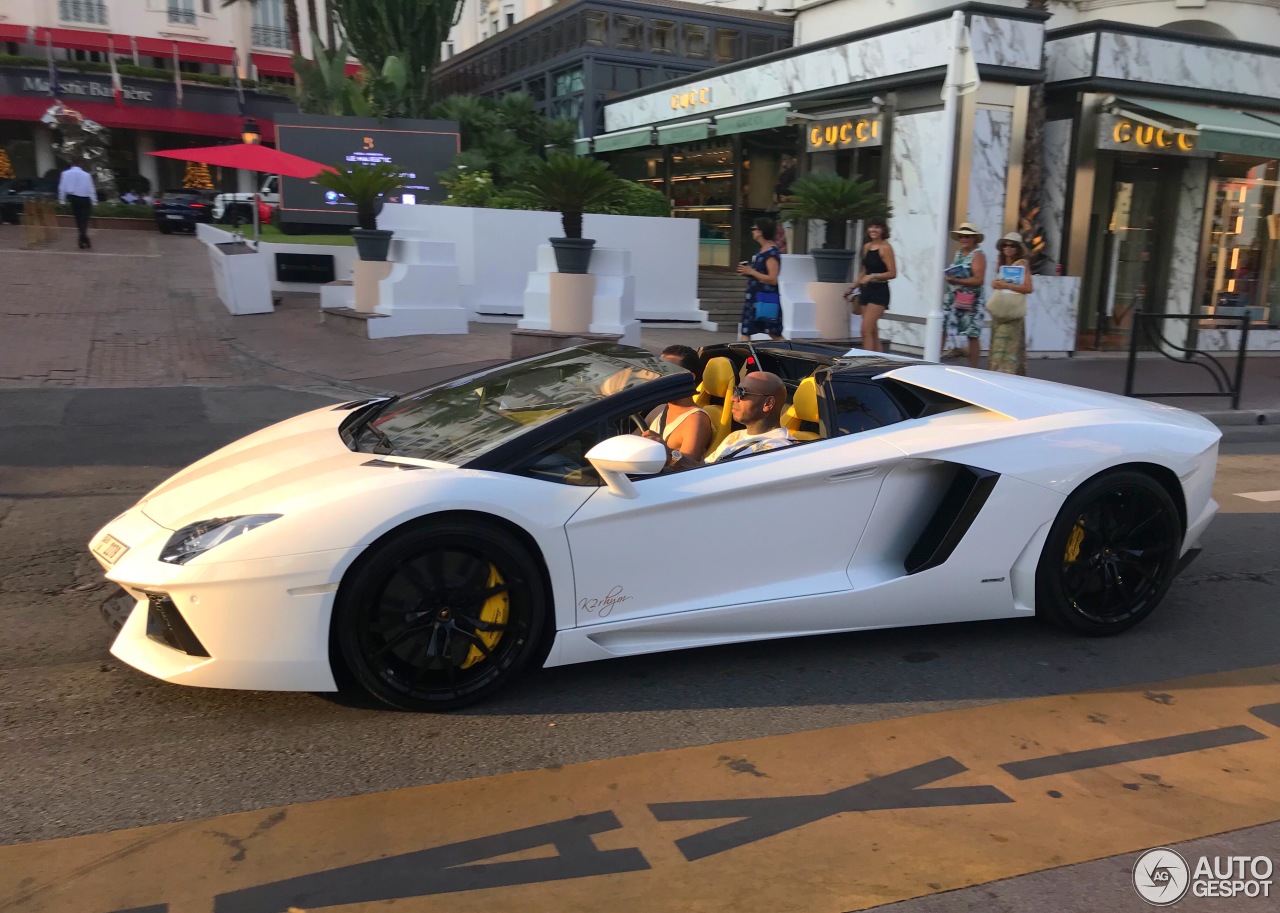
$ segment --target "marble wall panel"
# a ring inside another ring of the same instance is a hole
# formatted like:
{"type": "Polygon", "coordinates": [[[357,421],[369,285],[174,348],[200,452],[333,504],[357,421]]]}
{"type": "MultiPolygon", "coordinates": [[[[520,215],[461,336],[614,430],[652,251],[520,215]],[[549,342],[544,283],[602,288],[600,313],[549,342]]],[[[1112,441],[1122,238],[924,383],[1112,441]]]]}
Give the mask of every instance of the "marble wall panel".
{"type": "Polygon", "coordinates": [[[1080,277],[1068,276],[1034,276],[1034,292],[1028,297],[1027,306],[1028,315],[1026,323],[1028,352],[1067,352],[1074,351],[1076,344],[1079,300],[1081,281],[1080,277]]]}
{"type": "Polygon", "coordinates": [[[605,112],[606,128],[609,132],[745,105],[762,105],[800,93],[946,66],[950,44],[950,22],[941,20],[798,55],[718,76],[691,77],[686,85],[608,105],[605,112]],[[692,89],[707,89],[707,103],[673,108],[673,100],[692,89]]]}
{"type": "MultiPolygon", "coordinates": [[[[1238,351],[1240,340],[1240,331],[1224,329],[1202,329],[1199,333],[1197,348],[1204,351],[1219,352],[1228,352],[1238,351]]],[[[1251,327],[1247,343],[1247,351],[1280,352],[1280,330],[1270,329],[1258,329],[1251,327]]]]}
{"type": "MultiPolygon", "coordinates": [[[[1164,312],[1172,314],[1189,314],[1195,310],[1193,299],[1203,222],[1208,176],[1208,160],[1195,159],[1187,162],[1181,177],[1175,224],[1171,243],[1172,247],[1164,312]]],[[[1177,345],[1184,345],[1187,338],[1189,327],[1186,321],[1165,321],[1164,333],[1177,345]]]]}
{"type": "MultiPolygon", "coordinates": [[[[945,133],[943,111],[934,111],[901,116],[896,119],[890,151],[891,165],[889,196],[893,207],[892,236],[899,274],[892,284],[892,313],[922,317],[928,315],[935,292],[936,279],[945,252],[939,249],[940,234],[948,217],[949,179],[944,173],[942,137],[945,133]]],[[[888,320],[881,323],[883,336],[899,345],[923,345],[923,325],[888,320]]]]}
{"type": "Polygon", "coordinates": [[[980,64],[994,65],[1030,69],[1040,69],[1045,29],[1041,23],[976,15],[972,20],[970,30],[972,47],[976,61],[980,64]]]}
{"type": "Polygon", "coordinates": [[[1047,79],[1050,83],[1087,77],[1092,74],[1096,37],[1093,32],[1045,41],[1045,60],[1047,79]]]}
{"type": "Polygon", "coordinates": [[[990,259],[996,255],[995,241],[1004,234],[1004,213],[1013,112],[1006,110],[979,109],[975,113],[968,195],[967,220],[976,224],[986,237],[982,246],[990,259]]]}
{"type": "Polygon", "coordinates": [[[1274,97],[1280,84],[1280,57],[1246,51],[1204,46],[1150,37],[1108,32],[1100,36],[1097,70],[1099,77],[1269,97],[1274,97]]]}
{"type": "Polygon", "coordinates": [[[1064,223],[1067,195],[1073,123],[1069,120],[1048,121],[1045,125],[1043,141],[1041,224],[1045,231],[1047,256],[1056,263],[1061,260],[1066,227],[1064,223]]]}

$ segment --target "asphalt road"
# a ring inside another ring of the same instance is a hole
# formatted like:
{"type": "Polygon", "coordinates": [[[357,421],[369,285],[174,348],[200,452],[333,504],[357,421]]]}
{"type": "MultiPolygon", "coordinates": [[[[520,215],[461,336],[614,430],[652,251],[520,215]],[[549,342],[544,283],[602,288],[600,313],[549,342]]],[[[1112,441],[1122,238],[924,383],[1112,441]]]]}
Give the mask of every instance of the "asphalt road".
{"type": "MultiPolygon", "coordinates": [[[[1275,611],[1275,586],[1280,583],[1280,504],[1242,500],[1238,492],[1280,489],[1280,434],[1245,428],[1243,442],[1224,444],[1216,494],[1224,509],[1206,536],[1204,556],[1177,581],[1159,612],[1122,638],[1085,641],[1028,621],[942,626],[791,640],[617,660],[532,673],[519,687],[480,707],[443,717],[396,713],[340,696],[195,690],[163,684],[121,665],[107,653],[112,635],[96,611],[108,588],[84,546],[92,533],[178,467],[264,424],[335,401],[307,392],[268,388],[0,391],[0,615],[7,631],[0,645],[0,844],[20,843],[676,748],[1280,663],[1280,614],[1275,611]]],[[[902,904],[905,911],[1035,908],[1046,892],[1065,901],[1052,909],[1085,909],[1109,899],[1091,894],[1087,865],[1023,878],[1003,895],[987,886],[902,904]]],[[[1217,838],[1252,854],[1280,847],[1280,829],[1274,826],[1217,838]]]]}

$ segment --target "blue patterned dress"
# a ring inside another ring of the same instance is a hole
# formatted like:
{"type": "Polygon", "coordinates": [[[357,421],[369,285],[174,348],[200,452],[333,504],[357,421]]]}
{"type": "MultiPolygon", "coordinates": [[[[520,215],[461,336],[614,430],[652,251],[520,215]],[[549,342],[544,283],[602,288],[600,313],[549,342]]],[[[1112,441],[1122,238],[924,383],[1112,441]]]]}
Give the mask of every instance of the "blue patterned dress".
{"type": "MultiPolygon", "coordinates": [[[[782,336],[783,326],[780,307],[777,319],[757,319],[755,312],[755,297],[758,292],[767,292],[778,293],[778,286],[766,284],[752,276],[748,276],[742,318],[739,329],[741,334],[747,336],[758,333],[764,333],[773,336],[782,336]]],[[[758,252],[751,258],[750,267],[759,273],[767,274],[767,264],[770,259],[777,260],[780,268],[780,253],[775,245],[758,252]]]]}
{"type": "MultiPolygon", "coordinates": [[[[985,322],[984,306],[985,300],[985,288],[981,286],[971,288],[948,285],[944,300],[944,321],[948,332],[962,338],[979,338],[985,322]],[[975,301],[972,310],[955,310],[955,295],[958,290],[975,292],[975,301]]],[[[962,267],[964,271],[959,278],[973,278],[972,261],[979,249],[976,248],[966,256],[960,251],[956,251],[951,265],[962,267]]]]}

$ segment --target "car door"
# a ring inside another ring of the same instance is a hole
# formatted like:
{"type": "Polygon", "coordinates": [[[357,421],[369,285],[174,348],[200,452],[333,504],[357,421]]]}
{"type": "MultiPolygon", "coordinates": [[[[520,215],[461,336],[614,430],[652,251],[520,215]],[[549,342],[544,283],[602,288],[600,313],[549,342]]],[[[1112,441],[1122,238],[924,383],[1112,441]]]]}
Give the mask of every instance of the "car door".
{"type": "MultiPolygon", "coordinates": [[[[851,585],[846,570],[874,506],[883,478],[904,454],[873,434],[811,442],[690,470],[635,480],[636,498],[620,497],[604,487],[596,490],[566,526],[574,568],[579,626],[850,590],[851,585]]],[[[779,604],[779,611],[795,612],[794,628],[805,630],[804,606],[779,604]]]]}

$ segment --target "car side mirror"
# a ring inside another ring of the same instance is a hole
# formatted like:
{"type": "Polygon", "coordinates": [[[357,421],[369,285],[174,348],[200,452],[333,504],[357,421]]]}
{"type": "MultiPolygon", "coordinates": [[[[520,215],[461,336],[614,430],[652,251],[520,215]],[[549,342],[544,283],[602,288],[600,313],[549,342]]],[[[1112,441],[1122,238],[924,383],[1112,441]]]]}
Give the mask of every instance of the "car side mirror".
{"type": "Polygon", "coordinates": [[[605,440],[593,447],[585,456],[597,471],[611,492],[617,496],[631,499],[639,495],[627,474],[650,475],[660,473],[667,463],[667,449],[661,442],[630,434],[622,434],[605,440]]]}

